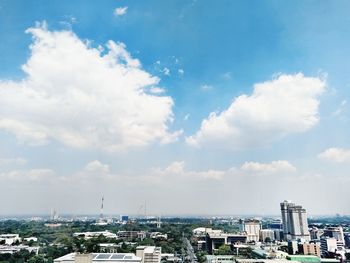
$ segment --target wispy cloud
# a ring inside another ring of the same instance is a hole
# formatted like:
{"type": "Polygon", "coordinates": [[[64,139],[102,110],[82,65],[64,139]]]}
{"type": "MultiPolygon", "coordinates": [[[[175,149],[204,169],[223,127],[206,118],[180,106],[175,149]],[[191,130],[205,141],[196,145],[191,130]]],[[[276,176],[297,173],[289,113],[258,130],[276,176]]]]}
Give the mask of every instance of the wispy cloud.
{"type": "Polygon", "coordinates": [[[126,6],[124,7],[119,7],[114,10],[114,15],[117,16],[122,16],[126,15],[127,11],[128,11],[128,7],[126,6]]]}

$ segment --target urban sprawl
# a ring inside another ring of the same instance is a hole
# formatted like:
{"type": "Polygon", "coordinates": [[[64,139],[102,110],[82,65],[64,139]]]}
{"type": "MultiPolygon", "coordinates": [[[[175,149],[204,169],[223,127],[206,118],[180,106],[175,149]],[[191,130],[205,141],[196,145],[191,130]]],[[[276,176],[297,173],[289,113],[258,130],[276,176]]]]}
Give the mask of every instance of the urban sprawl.
{"type": "Polygon", "coordinates": [[[274,217],[155,217],[146,215],[134,217],[123,215],[117,218],[104,216],[102,210],[100,217],[60,217],[56,211],[52,212],[50,218],[37,217],[25,218],[13,218],[5,217],[0,220],[0,262],[26,262],[35,263],[44,262],[67,263],[173,263],[330,263],[350,262],[350,218],[346,216],[307,217],[306,209],[290,201],[285,201],[280,204],[281,216],[274,217]]]}

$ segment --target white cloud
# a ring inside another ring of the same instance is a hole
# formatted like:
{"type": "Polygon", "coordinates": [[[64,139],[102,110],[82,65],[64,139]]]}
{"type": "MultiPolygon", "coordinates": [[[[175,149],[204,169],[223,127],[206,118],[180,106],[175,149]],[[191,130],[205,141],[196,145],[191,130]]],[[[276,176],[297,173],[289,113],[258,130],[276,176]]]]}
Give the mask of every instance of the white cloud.
{"type": "Polygon", "coordinates": [[[34,182],[51,181],[55,174],[51,169],[33,169],[28,171],[24,170],[24,171],[20,170],[16,170],[8,172],[0,173],[0,181],[3,180],[7,183],[11,181],[24,183],[29,182],[34,182]]]}
{"type": "Polygon", "coordinates": [[[280,75],[271,81],[255,84],[252,95],[242,95],[236,98],[228,108],[219,114],[212,112],[207,119],[203,119],[200,129],[192,136],[185,138],[188,144],[199,147],[204,145],[219,148],[225,148],[234,149],[250,147],[256,147],[268,144],[274,141],[291,134],[302,133],[310,129],[319,122],[318,110],[319,104],[318,96],[324,92],[326,85],[325,81],[319,78],[313,77],[306,77],[300,73],[295,75],[280,75]]]}
{"type": "Polygon", "coordinates": [[[105,54],[100,52],[98,48],[93,48],[81,40],[72,31],[48,31],[44,25],[26,30],[33,35],[34,42],[31,46],[31,55],[26,64],[22,67],[27,76],[21,81],[0,81],[0,128],[16,135],[19,141],[30,144],[45,144],[51,140],[55,140],[72,147],[83,148],[97,148],[109,151],[124,150],[129,147],[136,147],[148,145],[156,142],[167,143],[176,140],[181,131],[173,133],[168,133],[168,125],[173,119],[172,107],[173,103],[172,97],[147,94],[148,87],[156,87],[160,80],[142,69],[139,60],[132,58],[123,43],[108,42],[106,46],[107,50],[105,54]]]}
{"type": "Polygon", "coordinates": [[[343,114],[346,109],[347,103],[346,99],[345,101],[344,99],[340,104],[338,108],[332,113],[332,116],[336,116],[335,117],[343,114]]]}
{"type": "Polygon", "coordinates": [[[228,72],[224,73],[221,75],[223,79],[228,80],[230,80],[232,77],[231,72],[228,72]]]}
{"type": "Polygon", "coordinates": [[[27,160],[22,158],[0,158],[0,166],[7,165],[25,165],[27,162],[27,160]]]}
{"type": "Polygon", "coordinates": [[[166,67],[165,68],[164,67],[162,71],[164,75],[169,76],[170,76],[170,69],[166,67]]]}
{"type": "Polygon", "coordinates": [[[178,69],[178,72],[180,75],[184,75],[184,70],[182,69],[178,69]]]}
{"type": "Polygon", "coordinates": [[[341,163],[350,162],[350,150],[346,149],[338,148],[329,148],[318,155],[318,158],[329,161],[334,162],[341,163]]]}
{"type": "Polygon", "coordinates": [[[204,84],[200,86],[201,90],[206,91],[213,89],[213,86],[206,84],[204,84]]]}
{"type": "Polygon", "coordinates": [[[126,14],[128,9],[128,7],[126,6],[124,7],[119,7],[114,10],[114,15],[117,16],[122,16],[126,14]]]}
{"type": "Polygon", "coordinates": [[[296,168],[286,160],[279,160],[277,161],[273,161],[270,163],[249,162],[245,162],[241,167],[241,170],[245,172],[260,173],[281,173],[285,172],[286,173],[295,172],[296,168]]]}
{"type": "Polygon", "coordinates": [[[157,87],[152,87],[151,89],[150,87],[150,92],[154,94],[161,94],[165,92],[165,90],[161,88],[157,87]]]}

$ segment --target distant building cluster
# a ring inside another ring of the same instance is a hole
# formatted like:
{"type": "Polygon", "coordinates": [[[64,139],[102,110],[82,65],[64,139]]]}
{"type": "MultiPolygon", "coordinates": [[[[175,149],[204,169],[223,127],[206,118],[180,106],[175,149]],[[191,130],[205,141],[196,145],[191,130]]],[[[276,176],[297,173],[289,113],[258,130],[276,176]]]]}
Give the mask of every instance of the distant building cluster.
{"type": "Polygon", "coordinates": [[[318,227],[314,225],[309,226],[306,209],[290,201],[284,201],[280,203],[281,215],[281,219],[275,219],[264,222],[258,218],[253,218],[241,219],[237,221],[239,227],[238,231],[231,233],[218,229],[206,228],[200,227],[193,230],[193,235],[197,244],[197,249],[204,250],[208,253],[207,260],[208,263],[232,262],[239,263],[266,263],[275,260],[280,263],[284,261],[289,262],[302,262],[300,263],[312,262],[316,263],[323,262],[343,262],[346,258],[345,254],[350,252],[350,233],[343,231],[342,225],[323,225],[318,227]],[[236,260],[236,257],[221,255],[224,246],[237,256],[250,249],[253,259],[236,260]]]}
{"type": "Polygon", "coordinates": [[[39,246],[33,246],[32,244],[38,241],[36,237],[32,237],[22,238],[17,234],[0,234],[0,254],[13,254],[18,252],[22,250],[26,250],[30,252],[35,252],[33,253],[38,254],[39,250],[39,246]],[[28,245],[31,244],[31,246],[28,245]]]}

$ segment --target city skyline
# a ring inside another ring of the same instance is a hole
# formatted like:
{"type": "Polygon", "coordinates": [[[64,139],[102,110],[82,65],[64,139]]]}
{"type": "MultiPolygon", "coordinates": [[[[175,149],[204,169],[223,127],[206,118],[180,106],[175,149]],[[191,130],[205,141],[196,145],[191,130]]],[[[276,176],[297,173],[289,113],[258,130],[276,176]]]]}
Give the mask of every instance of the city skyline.
{"type": "Polygon", "coordinates": [[[148,212],[155,215],[279,215],[281,200],[292,200],[306,209],[309,215],[350,214],[347,197],[349,184],[350,144],[348,133],[350,127],[348,58],[350,54],[350,18],[347,13],[350,7],[349,1],[296,2],[258,1],[253,4],[242,1],[216,3],[209,1],[106,1],[102,3],[81,1],[0,1],[0,145],[0,182],[4,198],[0,198],[0,214],[48,214],[53,207],[63,214],[100,214],[101,198],[104,198],[103,214],[136,214],[146,200],[148,212]]]}

